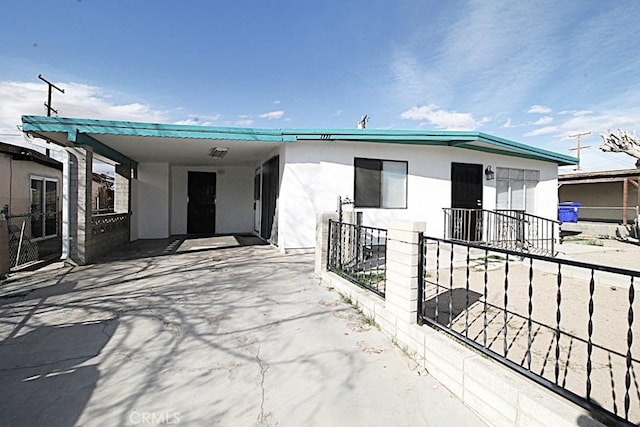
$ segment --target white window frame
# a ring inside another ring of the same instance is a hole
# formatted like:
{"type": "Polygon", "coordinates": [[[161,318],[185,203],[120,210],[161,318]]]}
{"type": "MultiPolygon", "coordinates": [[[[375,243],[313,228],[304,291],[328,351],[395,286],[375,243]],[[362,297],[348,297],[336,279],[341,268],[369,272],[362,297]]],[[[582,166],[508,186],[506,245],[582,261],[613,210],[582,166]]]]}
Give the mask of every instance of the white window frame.
{"type": "Polygon", "coordinates": [[[60,187],[58,178],[53,178],[35,175],[31,175],[29,179],[29,194],[30,210],[33,203],[33,194],[32,181],[41,181],[43,186],[42,197],[41,201],[43,210],[41,218],[42,236],[38,237],[33,237],[33,232],[31,229],[31,241],[40,241],[58,237],[58,231],[59,199],[59,189],[60,187]],[[56,185],[55,207],[56,221],[55,233],[50,235],[46,234],[46,209],[46,186],[47,182],[54,182],[56,185]]]}
{"type": "Polygon", "coordinates": [[[540,182],[540,170],[518,168],[496,167],[496,210],[522,210],[528,213],[535,214],[535,210],[537,187],[540,182]],[[514,209],[513,204],[513,182],[522,183],[523,203],[523,209],[514,209]],[[500,198],[501,194],[498,182],[504,182],[507,181],[507,208],[500,204],[500,198]],[[512,174],[518,173],[522,173],[522,179],[512,178],[512,174]],[[533,201],[529,196],[531,188],[533,184],[533,201]],[[527,175],[534,175],[536,179],[527,179],[527,175]],[[507,178],[504,177],[505,171],[507,178]]]}

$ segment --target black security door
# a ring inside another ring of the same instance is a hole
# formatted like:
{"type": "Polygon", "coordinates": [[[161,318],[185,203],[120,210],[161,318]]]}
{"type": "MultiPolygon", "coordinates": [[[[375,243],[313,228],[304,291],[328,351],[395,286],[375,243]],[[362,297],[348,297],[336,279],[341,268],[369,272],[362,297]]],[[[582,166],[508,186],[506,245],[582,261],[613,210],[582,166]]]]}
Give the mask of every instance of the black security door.
{"type": "Polygon", "coordinates": [[[215,214],[216,192],[216,173],[204,172],[188,172],[188,202],[187,225],[187,233],[192,234],[211,234],[215,233],[215,214]]]}
{"type": "Polygon", "coordinates": [[[273,227],[276,213],[276,205],[279,189],[279,157],[275,156],[262,166],[262,195],[261,206],[262,210],[261,215],[261,231],[260,233],[262,237],[275,243],[277,240],[277,229],[273,231],[273,227]]]}
{"type": "Polygon", "coordinates": [[[483,172],[481,164],[452,163],[451,172],[451,208],[472,209],[474,211],[464,210],[453,210],[451,230],[450,234],[454,239],[479,241],[482,237],[482,213],[483,187],[483,172]]]}

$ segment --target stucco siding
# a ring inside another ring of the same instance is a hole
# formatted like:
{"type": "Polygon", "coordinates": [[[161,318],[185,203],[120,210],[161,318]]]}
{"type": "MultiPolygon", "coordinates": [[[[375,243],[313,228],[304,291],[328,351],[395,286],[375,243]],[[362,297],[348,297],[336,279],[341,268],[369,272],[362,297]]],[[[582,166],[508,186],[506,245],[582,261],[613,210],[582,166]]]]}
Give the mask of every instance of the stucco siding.
{"type": "Polygon", "coordinates": [[[40,164],[35,162],[22,160],[12,160],[10,155],[0,154],[0,208],[7,204],[9,207],[10,214],[24,214],[30,212],[31,183],[31,177],[36,177],[45,178],[57,181],[58,185],[58,201],[57,199],[58,210],[61,210],[62,178],[62,172],[57,169],[40,164]]]}
{"type": "MultiPolygon", "coordinates": [[[[579,219],[588,220],[622,221],[623,215],[623,205],[624,201],[623,192],[624,187],[622,182],[612,182],[608,183],[570,184],[562,185],[559,190],[559,199],[563,202],[580,202],[582,206],[580,212],[579,219]]],[[[638,198],[637,189],[632,184],[628,184],[628,202],[629,206],[628,213],[630,218],[634,217],[633,209],[637,204],[638,198]]]]}
{"type": "Polygon", "coordinates": [[[140,163],[138,166],[138,188],[137,209],[138,213],[137,217],[138,225],[137,229],[139,238],[144,239],[165,238],[169,237],[170,214],[169,203],[169,195],[170,169],[168,163],[140,163]]]}
{"type": "Polygon", "coordinates": [[[178,166],[172,167],[171,182],[171,234],[187,234],[187,201],[188,171],[211,172],[216,173],[216,214],[215,223],[216,233],[249,233],[253,231],[253,187],[254,167],[197,167],[178,166]]]}
{"type": "Polygon", "coordinates": [[[11,156],[6,154],[0,153],[0,207],[1,209],[4,205],[8,205],[10,201],[10,190],[11,186],[10,182],[11,176],[11,163],[11,156]]]}
{"type": "MultiPolygon", "coordinates": [[[[426,222],[426,234],[438,237],[443,235],[444,216],[442,208],[451,206],[451,186],[450,179],[452,162],[481,164],[485,167],[490,164],[495,171],[497,167],[532,169],[540,171],[540,181],[536,190],[535,214],[555,220],[557,200],[557,165],[552,163],[449,147],[431,147],[391,144],[317,142],[304,142],[286,146],[286,163],[283,171],[281,191],[283,195],[280,223],[280,245],[285,248],[314,247],[315,212],[336,211],[338,196],[354,198],[354,157],[361,157],[408,162],[407,209],[387,209],[355,208],[363,213],[364,225],[386,228],[392,218],[407,219],[426,222]]],[[[496,205],[496,181],[483,179],[483,208],[494,209],[496,205]]],[[[343,210],[353,210],[352,205],[346,205],[343,210]]]]}

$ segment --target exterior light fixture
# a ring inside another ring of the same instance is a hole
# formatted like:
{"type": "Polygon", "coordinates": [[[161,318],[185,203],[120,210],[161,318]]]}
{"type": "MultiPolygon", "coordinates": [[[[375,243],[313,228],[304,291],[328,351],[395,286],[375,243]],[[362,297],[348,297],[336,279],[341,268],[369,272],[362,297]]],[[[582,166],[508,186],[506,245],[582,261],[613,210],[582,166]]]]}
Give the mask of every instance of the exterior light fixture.
{"type": "Polygon", "coordinates": [[[484,172],[487,180],[493,180],[495,176],[495,172],[492,170],[491,165],[488,165],[485,170],[484,172]]]}
{"type": "Polygon", "coordinates": [[[209,156],[215,159],[220,159],[224,158],[227,154],[229,150],[229,148],[223,147],[214,147],[210,149],[209,156]]]}

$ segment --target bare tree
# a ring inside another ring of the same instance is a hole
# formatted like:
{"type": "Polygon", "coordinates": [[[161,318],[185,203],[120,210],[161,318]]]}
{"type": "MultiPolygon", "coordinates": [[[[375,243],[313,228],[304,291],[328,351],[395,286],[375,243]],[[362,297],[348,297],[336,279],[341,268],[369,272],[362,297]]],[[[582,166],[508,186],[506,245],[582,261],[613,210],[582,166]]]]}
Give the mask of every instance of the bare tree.
{"type": "Polygon", "coordinates": [[[623,131],[619,129],[617,134],[616,134],[609,130],[606,134],[601,134],[604,144],[599,148],[605,152],[623,152],[637,159],[635,166],[640,169],[640,144],[634,132],[633,134],[626,131],[623,131]]]}

